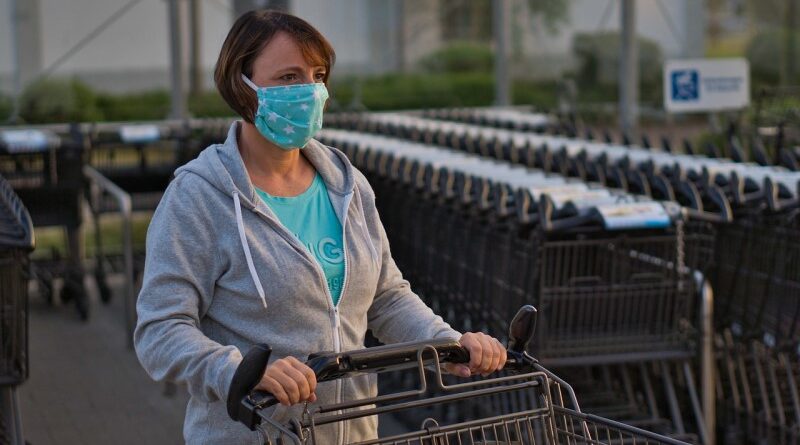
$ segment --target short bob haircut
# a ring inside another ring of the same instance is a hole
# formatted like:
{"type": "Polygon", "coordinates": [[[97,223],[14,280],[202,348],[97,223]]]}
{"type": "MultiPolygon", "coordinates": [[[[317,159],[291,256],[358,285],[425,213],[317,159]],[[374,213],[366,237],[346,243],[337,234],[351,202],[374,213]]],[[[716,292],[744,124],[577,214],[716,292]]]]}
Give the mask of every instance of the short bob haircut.
{"type": "Polygon", "coordinates": [[[241,80],[241,73],[251,78],[253,60],[278,32],[285,32],[295,40],[300,47],[304,57],[310,64],[324,66],[326,70],[324,81],[326,85],[335,61],[334,49],[324,36],[308,22],[293,15],[271,10],[255,10],[244,13],[236,20],[223,43],[215,69],[214,78],[217,89],[229,107],[249,123],[253,123],[257,104],[256,93],[241,80]]]}

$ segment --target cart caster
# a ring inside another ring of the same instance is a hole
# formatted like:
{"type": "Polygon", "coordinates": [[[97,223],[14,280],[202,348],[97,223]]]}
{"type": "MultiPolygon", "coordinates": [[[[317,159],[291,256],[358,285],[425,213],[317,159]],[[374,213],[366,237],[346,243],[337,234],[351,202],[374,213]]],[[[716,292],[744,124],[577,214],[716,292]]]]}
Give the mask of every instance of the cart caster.
{"type": "Polygon", "coordinates": [[[52,279],[41,278],[38,281],[39,292],[49,306],[53,306],[55,302],[55,298],[53,287],[53,283],[52,279]]]}
{"type": "Polygon", "coordinates": [[[96,283],[98,288],[99,294],[101,300],[104,304],[108,304],[110,301],[112,296],[112,292],[106,280],[106,274],[99,268],[97,268],[94,274],[96,283]]]}
{"type": "Polygon", "coordinates": [[[66,303],[74,300],[76,309],[82,321],[87,321],[89,317],[89,302],[86,290],[82,283],[81,276],[76,277],[68,277],[65,281],[64,286],[61,292],[61,300],[66,303]]]}

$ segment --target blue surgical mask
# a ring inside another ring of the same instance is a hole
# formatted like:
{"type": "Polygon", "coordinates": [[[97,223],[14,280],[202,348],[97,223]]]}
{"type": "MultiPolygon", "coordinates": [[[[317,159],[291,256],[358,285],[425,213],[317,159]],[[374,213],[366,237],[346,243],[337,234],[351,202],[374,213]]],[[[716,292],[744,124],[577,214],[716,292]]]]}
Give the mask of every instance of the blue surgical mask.
{"type": "Polygon", "coordinates": [[[289,150],[297,148],[303,148],[314,135],[321,129],[324,105],[329,96],[326,86],[322,83],[299,84],[293,85],[269,87],[258,87],[249,78],[242,74],[242,79],[257,93],[258,105],[255,115],[254,122],[256,127],[265,138],[284,149],[289,150]]]}

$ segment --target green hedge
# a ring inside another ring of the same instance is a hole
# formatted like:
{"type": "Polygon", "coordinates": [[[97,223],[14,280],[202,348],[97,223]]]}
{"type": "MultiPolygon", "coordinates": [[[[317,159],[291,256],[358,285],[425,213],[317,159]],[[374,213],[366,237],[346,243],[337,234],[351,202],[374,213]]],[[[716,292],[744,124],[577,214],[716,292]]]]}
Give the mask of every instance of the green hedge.
{"type": "MultiPolygon", "coordinates": [[[[462,74],[414,74],[402,75],[394,74],[368,78],[359,81],[354,79],[339,80],[331,86],[332,96],[334,100],[333,109],[352,107],[357,83],[361,86],[361,103],[367,110],[388,110],[491,105],[494,100],[494,81],[490,74],[464,73],[462,74]]],[[[553,108],[557,101],[557,84],[552,82],[515,81],[512,87],[512,99],[515,104],[529,104],[541,108],[553,108]]]]}
{"type": "MultiPolygon", "coordinates": [[[[330,111],[349,109],[354,105],[355,91],[360,88],[361,104],[369,110],[391,110],[424,108],[491,105],[494,98],[494,82],[491,73],[426,73],[422,74],[394,74],[370,77],[358,80],[354,78],[341,78],[333,80],[330,86],[331,96],[330,111]]],[[[170,95],[165,89],[138,93],[124,94],[97,93],[81,81],[74,79],[54,79],[35,84],[27,89],[21,98],[20,117],[23,123],[31,124],[69,122],[156,120],[167,118],[170,110],[170,95]]],[[[556,105],[557,87],[556,82],[515,81],[513,87],[513,101],[517,104],[530,104],[542,108],[552,108],[556,105]]],[[[188,103],[190,114],[196,117],[221,117],[234,116],[233,112],[215,91],[209,91],[202,94],[190,97],[188,103]]],[[[0,118],[7,118],[11,109],[11,100],[0,96],[0,118]]]]}
{"type": "MultiPolygon", "coordinates": [[[[773,86],[779,83],[780,79],[781,62],[784,57],[784,48],[786,35],[784,30],[776,29],[758,32],[749,42],[746,51],[746,57],[750,63],[752,86],[756,88],[761,85],[773,86]]],[[[798,43],[793,55],[795,60],[800,60],[800,32],[795,32],[795,39],[798,43]]],[[[800,70],[796,71],[794,79],[789,79],[790,84],[800,83],[800,70]]]]}
{"type": "Polygon", "coordinates": [[[98,95],[98,105],[103,115],[103,120],[110,121],[153,120],[165,119],[169,115],[170,107],[170,96],[168,92],[164,90],[157,90],[145,92],[129,94],[113,94],[105,93],[98,95]]]}
{"type": "MultiPolygon", "coordinates": [[[[581,87],[580,95],[582,102],[593,102],[597,99],[607,99],[610,91],[614,91],[610,98],[615,99],[619,76],[619,62],[621,55],[621,37],[619,32],[604,31],[593,33],[581,33],[574,35],[572,43],[572,50],[579,62],[576,77],[577,82],[581,87]]],[[[638,44],[638,53],[640,97],[642,101],[657,104],[662,103],[662,76],[663,58],[660,46],[654,41],[640,37],[636,40],[638,44]]]]}
{"type": "Polygon", "coordinates": [[[48,79],[33,83],[24,90],[20,98],[20,106],[19,113],[22,120],[28,123],[70,122],[81,121],[95,121],[104,119],[103,114],[98,107],[96,93],[84,83],[75,79],[48,79]]]}
{"type": "Polygon", "coordinates": [[[494,55],[489,45],[472,42],[455,42],[448,45],[429,54],[420,60],[419,65],[424,72],[435,73],[491,73],[494,66],[494,55]]]}

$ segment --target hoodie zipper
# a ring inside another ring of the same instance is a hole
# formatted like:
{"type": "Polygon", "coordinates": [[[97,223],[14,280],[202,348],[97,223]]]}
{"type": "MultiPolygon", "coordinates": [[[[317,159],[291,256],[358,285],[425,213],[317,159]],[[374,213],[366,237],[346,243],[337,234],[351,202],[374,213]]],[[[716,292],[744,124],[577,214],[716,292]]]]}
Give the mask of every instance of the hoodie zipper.
{"type": "MultiPolygon", "coordinates": [[[[341,303],[346,291],[348,280],[347,242],[346,239],[346,226],[348,218],[350,203],[353,195],[352,192],[345,196],[345,205],[343,206],[342,229],[342,242],[344,269],[344,276],[339,298],[337,304],[333,304],[333,298],[328,287],[328,291],[333,309],[334,319],[334,340],[335,352],[340,353],[342,348],[340,335],[341,323],[338,307],[341,303]]],[[[342,400],[342,379],[336,379],[336,400],[339,404],[342,400]]],[[[344,444],[346,423],[340,423],[339,440],[340,445],[344,444]]],[[[327,289],[327,281],[325,283],[327,289]]]]}
{"type": "MultiPolygon", "coordinates": [[[[348,219],[349,209],[353,194],[352,191],[345,196],[345,203],[343,210],[343,215],[341,223],[342,227],[342,238],[344,270],[344,277],[339,299],[337,304],[333,304],[332,294],[324,275],[324,271],[319,263],[311,254],[304,245],[300,250],[302,255],[310,260],[320,279],[326,292],[327,300],[333,316],[332,321],[334,352],[338,353],[342,352],[342,344],[340,331],[341,327],[341,322],[338,307],[344,297],[346,289],[348,273],[347,248],[346,235],[346,224],[348,219]]],[[[270,216],[254,207],[253,210],[264,217],[271,224],[277,227],[277,230],[284,232],[284,237],[291,243],[298,243],[296,237],[287,230],[282,224],[273,222],[270,216]]],[[[342,393],[342,379],[336,379],[336,392],[335,397],[336,403],[341,403],[342,393]]],[[[338,443],[344,445],[344,433],[345,423],[340,423],[340,433],[338,443]]]]}

